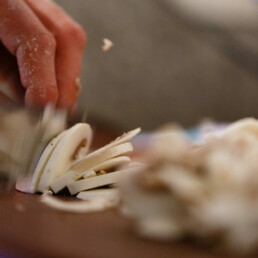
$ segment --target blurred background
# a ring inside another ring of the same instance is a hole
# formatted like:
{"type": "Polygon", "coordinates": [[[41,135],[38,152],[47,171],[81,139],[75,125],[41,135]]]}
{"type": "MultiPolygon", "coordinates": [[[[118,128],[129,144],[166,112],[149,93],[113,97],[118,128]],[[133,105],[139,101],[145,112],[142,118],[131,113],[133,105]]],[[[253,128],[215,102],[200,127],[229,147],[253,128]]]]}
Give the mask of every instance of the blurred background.
{"type": "Polygon", "coordinates": [[[83,87],[79,103],[80,109],[87,109],[91,117],[107,126],[128,130],[140,126],[145,130],[154,129],[161,124],[171,121],[175,121],[187,126],[194,125],[202,119],[207,117],[222,121],[232,121],[245,116],[258,116],[258,1],[242,0],[109,0],[56,0],[71,16],[85,28],[88,36],[88,42],[85,54],[81,80],[83,87]],[[103,38],[108,38],[113,41],[114,47],[107,52],[103,52],[101,48],[103,38]]]}

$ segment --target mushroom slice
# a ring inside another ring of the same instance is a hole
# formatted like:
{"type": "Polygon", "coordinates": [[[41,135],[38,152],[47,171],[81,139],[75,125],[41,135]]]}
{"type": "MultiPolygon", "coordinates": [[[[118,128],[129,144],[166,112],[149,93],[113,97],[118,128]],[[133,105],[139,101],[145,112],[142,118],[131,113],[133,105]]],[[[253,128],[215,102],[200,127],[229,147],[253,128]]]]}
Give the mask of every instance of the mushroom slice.
{"type": "Polygon", "coordinates": [[[106,174],[93,177],[85,179],[79,180],[80,181],[75,181],[67,185],[68,189],[71,194],[72,195],[77,194],[77,193],[85,190],[92,189],[103,186],[113,184],[118,182],[121,176],[124,172],[122,169],[121,171],[111,172],[106,174]]]}
{"type": "MultiPolygon", "coordinates": [[[[121,157],[114,158],[106,161],[92,168],[92,170],[97,172],[102,170],[106,171],[113,168],[120,167],[120,166],[128,164],[131,160],[129,157],[125,156],[119,156],[121,157]]],[[[90,171],[87,171],[83,173],[83,177],[86,178],[88,178],[88,172],[90,171]]]]}
{"type": "Polygon", "coordinates": [[[77,196],[76,196],[78,199],[90,201],[92,200],[99,199],[99,198],[114,202],[118,202],[120,198],[119,192],[118,189],[114,188],[110,188],[108,189],[97,189],[86,191],[79,192],[77,196]]]}
{"type": "Polygon", "coordinates": [[[22,192],[30,193],[34,193],[37,191],[37,187],[40,180],[40,178],[45,167],[49,159],[57,145],[66,132],[64,131],[56,137],[50,141],[50,142],[47,146],[42,154],[34,172],[32,177],[18,177],[17,181],[16,182],[16,189],[22,192]]]}
{"type": "Polygon", "coordinates": [[[78,172],[83,172],[95,166],[96,166],[105,161],[119,156],[126,155],[132,152],[133,151],[133,147],[131,143],[130,142],[126,142],[109,148],[104,147],[96,151],[91,153],[85,157],[73,164],[71,168],[69,169],[78,172]]]}
{"type": "Polygon", "coordinates": [[[109,201],[103,198],[100,198],[89,201],[64,201],[50,195],[44,195],[44,194],[40,197],[40,201],[46,205],[54,209],[64,212],[80,213],[97,212],[103,211],[107,209],[112,208],[114,207],[116,203],[111,201],[109,201]]]}
{"type": "Polygon", "coordinates": [[[100,149],[98,150],[101,151],[101,149],[106,148],[110,148],[118,145],[129,141],[133,138],[138,134],[141,132],[141,128],[136,128],[138,129],[135,129],[126,133],[125,133],[121,136],[117,138],[113,141],[100,149]]]}
{"type": "Polygon", "coordinates": [[[85,177],[83,178],[88,178],[92,177],[97,176],[97,173],[95,171],[91,170],[89,171],[88,171],[83,174],[85,177]]]}
{"type": "Polygon", "coordinates": [[[65,131],[61,133],[56,137],[50,141],[50,142],[45,149],[40,158],[37,165],[32,178],[31,189],[32,193],[36,192],[38,184],[39,184],[40,178],[48,161],[49,161],[50,157],[60,141],[64,136],[66,132],[67,131],[65,131]]]}
{"type": "Polygon", "coordinates": [[[67,131],[57,145],[49,159],[44,169],[41,177],[39,183],[37,190],[43,193],[49,189],[49,185],[53,182],[53,180],[65,173],[74,162],[76,159],[79,152],[81,155],[85,155],[88,151],[92,135],[92,131],[89,125],[84,123],[78,123],[67,131]]]}
{"type": "Polygon", "coordinates": [[[50,185],[51,189],[56,193],[63,189],[64,188],[70,183],[81,177],[85,171],[93,170],[92,169],[92,168],[106,161],[119,156],[128,154],[132,152],[133,148],[131,143],[127,142],[111,148],[102,148],[94,152],[93,152],[77,162],[72,166],[68,172],[58,178],[55,179],[50,185]]]}

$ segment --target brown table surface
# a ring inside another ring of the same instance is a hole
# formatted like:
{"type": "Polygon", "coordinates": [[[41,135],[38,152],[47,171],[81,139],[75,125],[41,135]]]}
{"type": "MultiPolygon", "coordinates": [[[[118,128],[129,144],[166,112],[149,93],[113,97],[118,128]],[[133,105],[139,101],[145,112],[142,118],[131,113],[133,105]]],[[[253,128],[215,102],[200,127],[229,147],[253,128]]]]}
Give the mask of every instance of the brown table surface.
{"type": "MultiPolygon", "coordinates": [[[[14,190],[8,192],[0,190],[0,257],[86,257],[93,258],[103,257],[134,258],[181,257],[185,258],[190,257],[222,257],[210,251],[199,246],[189,243],[168,243],[142,239],[136,236],[133,232],[131,222],[121,217],[118,211],[112,210],[96,213],[78,214],[61,212],[48,207],[39,201],[39,195],[24,194],[14,190]],[[17,203],[23,205],[25,210],[19,212],[16,208],[17,203]]],[[[94,146],[100,146],[114,137],[102,132],[97,133],[98,141],[94,146]]]]}

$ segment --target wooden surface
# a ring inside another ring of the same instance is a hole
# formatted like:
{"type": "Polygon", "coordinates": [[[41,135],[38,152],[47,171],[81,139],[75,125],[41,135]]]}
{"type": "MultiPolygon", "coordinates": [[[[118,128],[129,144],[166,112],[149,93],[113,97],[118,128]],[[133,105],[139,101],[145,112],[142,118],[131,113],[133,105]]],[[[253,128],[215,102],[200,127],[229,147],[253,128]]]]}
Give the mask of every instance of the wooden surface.
{"type": "MultiPolygon", "coordinates": [[[[203,249],[199,246],[189,243],[165,243],[142,239],[136,236],[133,232],[131,222],[121,217],[116,209],[97,213],[80,214],[66,213],[55,210],[46,206],[39,201],[40,195],[23,194],[14,190],[8,192],[4,188],[0,189],[0,257],[82,257],[97,258],[101,257],[134,258],[181,257],[186,258],[199,257],[197,258],[219,257],[217,255],[208,250],[203,249]],[[18,208],[22,206],[24,210],[18,208]]],[[[97,134],[98,140],[96,144],[100,146],[110,140],[111,136],[103,132],[97,134]]]]}
{"type": "Polygon", "coordinates": [[[98,213],[84,214],[77,214],[60,212],[50,208],[39,202],[39,195],[32,195],[20,193],[16,191],[0,195],[0,255],[12,255],[12,257],[97,257],[138,258],[146,257],[150,258],[163,257],[182,257],[186,258],[195,257],[216,257],[216,255],[191,244],[176,244],[155,242],[150,240],[144,240],[136,236],[133,232],[129,222],[121,217],[116,210],[112,210],[98,213]],[[22,205],[25,210],[21,212],[15,208],[17,204],[22,205]]]}

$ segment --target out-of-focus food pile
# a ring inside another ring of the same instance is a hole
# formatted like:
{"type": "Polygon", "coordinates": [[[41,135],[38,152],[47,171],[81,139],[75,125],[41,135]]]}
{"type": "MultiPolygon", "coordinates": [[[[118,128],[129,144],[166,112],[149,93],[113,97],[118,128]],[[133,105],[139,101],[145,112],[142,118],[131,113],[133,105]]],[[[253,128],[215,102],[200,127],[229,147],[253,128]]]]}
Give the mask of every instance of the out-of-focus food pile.
{"type": "Polygon", "coordinates": [[[228,127],[220,137],[209,135],[206,139],[206,143],[202,145],[193,145],[185,135],[183,130],[176,128],[160,132],[153,138],[151,146],[144,157],[145,167],[134,169],[124,177],[120,185],[122,196],[122,213],[128,217],[134,219],[136,231],[143,236],[157,239],[176,240],[190,237],[195,239],[208,241],[218,247],[222,247],[235,252],[247,253],[255,250],[258,245],[258,157],[258,121],[254,119],[245,119],[237,122],[228,127]]]}

